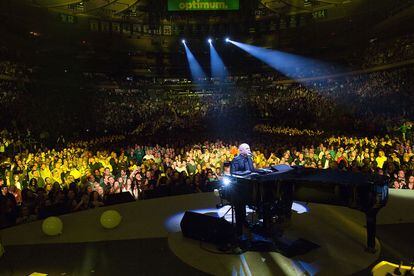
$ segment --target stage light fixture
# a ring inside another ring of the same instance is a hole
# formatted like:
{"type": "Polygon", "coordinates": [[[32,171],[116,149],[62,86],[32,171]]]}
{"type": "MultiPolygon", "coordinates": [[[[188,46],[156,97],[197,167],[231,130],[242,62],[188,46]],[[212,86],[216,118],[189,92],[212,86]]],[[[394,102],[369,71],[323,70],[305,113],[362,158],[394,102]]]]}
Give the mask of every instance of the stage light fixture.
{"type": "Polygon", "coordinates": [[[212,39],[210,38],[207,40],[210,45],[212,43],[212,39]]]}
{"type": "Polygon", "coordinates": [[[183,39],[180,41],[184,44],[187,42],[185,41],[187,40],[183,39]]]}
{"type": "Polygon", "coordinates": [[[226,37],[225,40],[226,43],[230,42],[230,38],[228,37],[226,37]]]}
{"type": "Polygon", "coordinates": [[[223,177],[222,182],[224,186],[229,186],[231,184],[231,180],[227,177],[223,177]]]}

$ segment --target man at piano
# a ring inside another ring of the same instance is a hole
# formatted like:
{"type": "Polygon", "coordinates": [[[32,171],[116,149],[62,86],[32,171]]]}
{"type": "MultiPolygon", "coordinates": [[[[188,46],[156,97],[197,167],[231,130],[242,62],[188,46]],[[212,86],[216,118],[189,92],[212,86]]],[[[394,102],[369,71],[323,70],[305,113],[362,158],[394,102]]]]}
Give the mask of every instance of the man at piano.
{"type": "MultiPolygon", "coordinates": [[[[230,170],[231,174],[238,173],[246,173],[255,171],[251,155],[250,145],[244,143],[239,146],[239,154],[232,160],[230,170]]],[[[247,222],[246,221],[246,206],[244,203],[240,202],[236,199],[235,199],[234,203],[236,215],[236,221],[242,221],[242,223],[237,223],[236,232],[238,236],[243,235],[243,226],[246,226],[247,222]]]]}
{"type": "Polygon", "coordinates": [[[239,172],[239,173],[248,171],[252,172],[255,170],[254,168],[251,151],[249,145],[245,143],[244,143],[240,145],[238,149],[239,153],[232,161],[231,164],[231,174],[239,172]]]}

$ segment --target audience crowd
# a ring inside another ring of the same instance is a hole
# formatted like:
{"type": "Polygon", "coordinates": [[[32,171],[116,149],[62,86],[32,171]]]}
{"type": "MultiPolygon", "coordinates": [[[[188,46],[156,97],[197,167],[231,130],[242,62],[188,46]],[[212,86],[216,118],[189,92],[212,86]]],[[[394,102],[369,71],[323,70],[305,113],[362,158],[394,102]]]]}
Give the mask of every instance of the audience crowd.
{"type": "MultiPolygon", "coordinates": [[[[31,75],[30,70],[19,69],[20,59],[9,53],[10,49],[4,50],[0,49],[0,53],[6,60],[0,64],[0,102],[4,107],[0,115],[0,122],[10,127],[10,117],[14,118],[15,123],[31,129],[37,133],[44,131],[45,127],[52,128],[51,132],[62,132],[66,134],[90,131],[99,133],[133,131],[150,135],[166,129],[184,129],[207,126],[206,121],[219,121],[225,118],[240,118],[267,124],[272,121],[283,127],[296,127],[300,129],[348,130],[367,131],[371,133],[385,131],[390,132],[405,118],[414,117],[414,98],[410,92],[414,84],[413,76],[414,70],[412,65],[379,71],[360,73],[353,73],[341,76],[289,83],[281,73],[270,74],[236,75],[223,82],[208,79],[200,88],[187,80],[173,79],[149,79],[130,77],[121,74],[117,78],[103,73],[83,73],[84,82],[88,84],[79,91],[70,92],[70,88],[58,88],[46,99],[44,93],[44,86],[28,85],[23,79],[31,75]],[[54,123],[50,125],[48,113],[53,113],[54,123]],[[56,101],[61,100],[72,104],[56,105],[56,101]],[[13,79],[1,78],[13,75],[13,79]],[[46,112],[45,105],[51,110],[46,112]],[[16,62],[8,61],[15,58],[16,62]]],[[[389,41],[373,41],[371,47],[378,47],[365,57],[377,60],[376,55],[391,57],[367,64],[374,65],[391,63],[397,61],[394,57],[409,59],[413,48],[413,36],[401,36],[389,41]]],[[[310,75],[329,74],[325,72],[314,72],[310,75]]]]}
{"type": "MultiPolygon", "coordinates": [[[[221,141],[197,143],[184,146],[168,145],[162,146],[158,145],[148,146],[135,144],[114,150],[103,148],[96,150],[90,150],[90,146],[99,147],[98,140],[90,143],[84,141],[59,149],[46,149],[33,152],[27,150],[15,155],[7,155],[2,164],[0,205],[1,209],[0,222],[2,226],[6,226],[60,214],[103,206],[110,195],[128,191],[134,199],[139,200],[163,196],[212,191],[223,174],[229,173],[230,168],[229,163],[237,153],[237,142],[225,143],[221,141]]],[[[346,170],[368,173],[376,173],[388,176],[390,180],[390,188],[414,190],[414,157],[412,140],[385,136],[380,138],[333,136],[322,140],[315,145],[317,139],[313,136],[294,145],[291,136],[285,136],[274,143],[252,144],[254,165],[259,168],[279,164],[295,165],[316,168],[346,170]]],[[[121,137],[108,137],[102,139],[102,143],[119,139],[121,137]]]]}
{"type": "Polygon", "coordinates": [[[0,64],[0,75],[4,77],[7,77],[17,79],[27,79],[27,77],[31,75],[33,72],[32,68],[28,67],[23,64],[21,64],[9,61],[1,61],[0,64]]]}
{"type": "Polygon", "coordinates": [[[101,88],[96,97],[96,103],[102,111],[96,119],[99,125],[107,129],[116,128],[124,129],[134,125],[138,132],[142,131],[154,133],[159,129],[172,128],[190,128],[203,123],[206,119],[233,118],[241,115],[245,119],[250,118],[255,121],[267,122],[272,121],[283,127],[296,126],[302,129],[339,129],[346,130],[353,129],[366,131],[385,130],[389,132],[404,118],[414,117],[414,98],[410,92],[414,84],[414,80],[410,77],[414,72],[414,67],[404,67],[396,69],[303,82],[282,84],[266,78],[261,82],[247,81],[242,86],[232,85],[217,86],[212,84],[199,91],[193,91],[190,84],[182,84],[178,86],[153,85],[147,90],[143,88],[139,89],[119,88],[115,89],[101,88]]]}
{"type": "Polygon", "coordinates": [[[364,67],[374,66],[399,62],[407,60],[414,58],[414,35],[410,34],[412,35],[407,35],[382,41],[379,41],[375,38],[371,39],[369,47],[365,50],[366,54],[364,54],[364,67]]]}
{"type": "MultiPolygon", "coordinates": [[[[207,80],[199,87],[186,80],[157,81],[110,78],[105,84],[106,74],[84,73],[83,78],[96,81],[71,93],[57,89],[45,96],[43,91],[32,91],[26,87],[32,70],[17,62],[11,62],[6,59],[0,63],[0,122],[15,132],[4,131],[0,132],[0,228],[55,215],[103,206],[113,194],[127,192],[136,200],[172,195],[212,191],[222,176],[229,172],[229,163],[237,153],[238,140],[197,142],[188,136],[185,143],[172,134],[192,135],[187,131],[213,127],[220,129],[236,126],[241,131],[252,130],[251,144],[255,166],[259,168],[279,164],[295,165],[315,168],[357,171],[387,175],[390,180],[390,188],[414,190],[413,128],[410,119],[414,118],[414,98],[412,92],[414,67],[409,65],[379,71],[353,72],[340,76],[298,81],[288,81],[280,75],[234,76],[225,81],[207,80]],[[48,146],[34,141],[34,136],[44,140],[51,135],[45,130],[70,134],[84,132],[93,136],[97,133],[106,134],[101,138],[67,143],[65,134],[53,133],[57,140],[48,146]],[[176,142],[148,145],[148,137],[170,136],[176,142]],[[129,135],[144,137],[145,143],[130,144],[129,135]],[[359,137],[360,133],[377,134],[371,138],[359,137]],[[347,133],[346,136],[326,136],[333,133],[347,133]],[[268,135],[266,139],[255,139],[256,135],[268,135]],[[20,131],[28,128],[34,130],[35,136],[29,131],[20,131]]],[[[413,57],[413,36],[406,36],[391,42],[392,48],[373,42],[370,48],[371,54],[363,62],[370,66],[396,62],[413,57]]],[[[0,47],[0,56],[5,53],[0,47]]]]}
{"type": "Polygon", "coordinates": [[[267,125],[259,124],[254,127],[254,132],[265,133],[275,135],[279,135],[300,136],[320,136],[324,134],[324,131],[315,130],[303,129],[303,130],[295,128],[289,127],[275,127],[267,125]]]}

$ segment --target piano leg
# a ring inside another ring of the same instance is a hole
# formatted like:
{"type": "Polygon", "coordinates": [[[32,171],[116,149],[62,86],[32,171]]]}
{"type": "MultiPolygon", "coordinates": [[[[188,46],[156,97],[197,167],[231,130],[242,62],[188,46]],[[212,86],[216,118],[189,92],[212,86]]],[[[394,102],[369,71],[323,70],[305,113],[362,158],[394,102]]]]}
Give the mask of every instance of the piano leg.
{"type": "Polygon", "coordinates": [[[367,237],[367,246],[366,251],[371,253],[375,253],[376,249],[375,248],[376,226],[376,220],[377,210],[371,210],[366,213],[366,217],[367,237]]]}
{"type": "Polygon", "coordinates": [[[235,207],[236,228],[236,232],[237,236],[241,236],[243,233],[243,226],[246,220],[246,205],[241,203],[236,203],[234,207],[235,207]]]}

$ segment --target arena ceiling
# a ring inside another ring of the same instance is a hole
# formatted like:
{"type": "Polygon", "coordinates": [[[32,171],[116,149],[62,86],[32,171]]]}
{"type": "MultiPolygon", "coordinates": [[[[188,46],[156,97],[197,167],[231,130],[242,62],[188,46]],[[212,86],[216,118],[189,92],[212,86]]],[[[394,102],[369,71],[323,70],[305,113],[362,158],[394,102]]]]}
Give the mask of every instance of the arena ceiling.
{"type": "MultiPolygon", "coordinates": [[[[39,7],[47,8],[54,11],[62,12],[80,15],[102,16],[111,17],[118,17],[126,13],[132,14],[136,16],[147,13],[149,5],[155,5],[151,0],[27,0],[32,4],[39,7]]],[[[361,0],[259,0],[259,8],[266,9],[270,12],[281,13],[312,12],[313,9],[325,6],[338,6],[363,1],[361,0]]]]}
{"type": "Polygon", "coordinates": [[[144,2],[146,1],[134,0],[85,0],[81,1],[77,0],[33,0],[33,4],[37,6],[47,8],[58,11],[76,14],[93,15],[98,15],[103,12],[108,15],[114,15],[119,14],[123,12],[132,8],[135,8],[141,4],[138,2],[144,2]]]}
{"type": "Polygon", "coordinates": [[[358,2],[362,0],[260,0],[261,4],[266,7],[270,9],[275,11],[286,10],[295,10],[299,11],[302,10],[311,11],[314,7],[320,8],[321,6],[332,5],[336,5],[336,6],[344,4],[349,4],[353,2],[358,2]]]}

